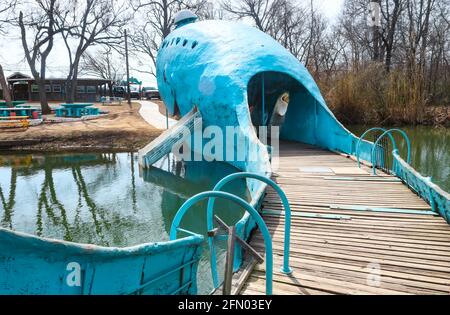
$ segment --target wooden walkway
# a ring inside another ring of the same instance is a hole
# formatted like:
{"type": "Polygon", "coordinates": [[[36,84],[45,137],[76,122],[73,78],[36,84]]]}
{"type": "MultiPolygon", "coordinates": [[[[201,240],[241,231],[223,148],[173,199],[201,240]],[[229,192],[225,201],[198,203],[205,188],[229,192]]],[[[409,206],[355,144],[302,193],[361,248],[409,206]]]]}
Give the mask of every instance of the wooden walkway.
{"type": "MultiPolygon", "coordinates": [[[[293,211],[291,237],[291,266],[294,271],[291,277],[280,273],[283,255],[284,233],[284,217],[281,204],[274,190],[268,190],[263,209],[264,218],[272,235],[274,251],[274,271],[273,294],[317,294],[450,294],[450,226],[441,218],[429,213],[431,207],[393,177],[385,175],[376,177],[370,175],[368,168],[359,169],[355,161],[344,156],[301,144],[285,142],[281,144],[279,170],[274,174],[274,178],[286,192],[293,211]],[[388,208],[383,211],[364,211],[360,206],[388,208]],[[409,209],[410,213],[399,212],[395,209],[409,209]]],[[[263,263],[253,270],[242,289],[241,294],[265,294],[265,267],[263,263]]],[[[258,230],[252,237],[251,244],[263,253],[264,249],[263,240],[258,230]]]]}

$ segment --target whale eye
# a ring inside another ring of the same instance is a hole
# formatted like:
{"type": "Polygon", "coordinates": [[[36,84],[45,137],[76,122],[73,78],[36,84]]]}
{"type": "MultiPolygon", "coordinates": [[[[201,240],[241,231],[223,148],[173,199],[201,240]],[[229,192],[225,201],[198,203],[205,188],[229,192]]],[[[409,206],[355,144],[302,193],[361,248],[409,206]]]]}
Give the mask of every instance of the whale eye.
{"type": "Polygon", "coordinates": [[[197,40],[196,42],[195,40],[192,45],[192,49],[194,49],[198,44],[197,40]]]}
{"type": "Polygon", "coordinates": [[[186,38],[183,42],[183,47],[185,47],[187,45],[188,41],[186,38]]]}

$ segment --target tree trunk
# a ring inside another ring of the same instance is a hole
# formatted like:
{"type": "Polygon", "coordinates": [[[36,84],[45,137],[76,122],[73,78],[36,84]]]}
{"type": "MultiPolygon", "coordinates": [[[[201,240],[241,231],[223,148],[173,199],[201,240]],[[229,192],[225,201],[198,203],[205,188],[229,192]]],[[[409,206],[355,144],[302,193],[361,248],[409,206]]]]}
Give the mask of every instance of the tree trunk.
{"type": "Polygon", "coordinates": [[[68,79],[66,83],[66,101],[68,104],[72,104],[75,103],[76,99],[77,85],[77,78],[75,77],[71,77],[73,78],[68,79]]]}
{"type": "Polygon", "coordinates": [[[388,46],[386,46],[386,50],[385,65],[385,70],[388,72],[390,72],[392,61],[392,47],[388,46]]]}
{"type": "Polygon", "coordinates": [[[76,99],[77,90],[78,82],[78,70],[79,64],[81,57],[85,50],[81,50],[79,53],[77,50],[74,60],[73,64],[71,66],[70,72],[68,78],[67,76],[66,84],[67,88],[66,95],[66,102],[70,104],[75,103],[76,99]]]}
{"type": "Polygon", "coordinates": [[[42,114],[47,115],[51,113],[51,109],[48,103],[47,97],[45,89],[45,80],[39,79],[40,80],[36,80],[36,82],[39,88],[39,95],[41,106],[42,114]]]}
{"type": "Polygon", "coordinates": [[[13,106],[9,89],[5,76],[3,70],[2,66],[0,64],[0,86],[2,87],[3,93],[3,98],[4,98],[6,102],[8,107],[12,107],[13,106]]]}
{"type": "Polygon", "coordinates": [[[65,99],[66,103],[70,104],[74,103],[74,96],[72,86],[72,81],[69,79],[67,79],[66,84],[66,92],[65,99]]]}

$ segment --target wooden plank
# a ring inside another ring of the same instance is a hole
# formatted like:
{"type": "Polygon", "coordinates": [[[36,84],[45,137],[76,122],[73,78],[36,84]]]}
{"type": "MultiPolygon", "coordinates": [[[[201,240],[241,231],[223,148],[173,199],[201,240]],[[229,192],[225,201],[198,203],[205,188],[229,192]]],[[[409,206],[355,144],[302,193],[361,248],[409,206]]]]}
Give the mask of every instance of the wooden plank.
{"type": "MultiPolygon", "coordinates": [[[[285,191],[291,205],[292,214],[291,229],[291,248],[290,263],[295,273],[289,277],[278,272],[283,262],[285,214],[278,196],[272,188],[268,188],[262,213],[273,239],[274,259],[274,294],[450,294],[450,227],[444,220],[431,211],[430,206],[394,177],[380,172],[377,176],[370,176],[371,169],[365,166],[359,169],[353,159],[306,145],[290,142],[282,142],[280,152],[280,167],[273,178],[285,191]],[[366,282],[371,270],[366,267],[375,262],[381,269],[381,281],[379,287],[366,282]]],[[[257,265],[242,290],[243,294],[261,294],[265,292],[264,265],[257,265]]],[[[259,232],[252,236],[251,244],[263,254],[264,245],[259,232]]]]}

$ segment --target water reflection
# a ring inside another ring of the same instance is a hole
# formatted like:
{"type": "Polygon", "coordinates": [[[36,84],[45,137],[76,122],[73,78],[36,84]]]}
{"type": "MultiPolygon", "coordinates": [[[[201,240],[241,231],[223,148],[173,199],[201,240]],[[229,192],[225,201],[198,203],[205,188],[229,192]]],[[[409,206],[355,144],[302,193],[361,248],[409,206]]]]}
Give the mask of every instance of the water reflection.
{"type": "MultiPolygon", "coordinates": [[[[236,170],[227,164],[219,163],[194,162],[185,164],[177,161],[172,157],[167,157],[161,161],[157,167],[144,171],[139,168],[136,154],[124,154],[33,155],[0,155],[0,191],[2,219],[1,226],[15,230],[47,237],[82,243],[89,243],[107,246],[129,246],[147,242],[167,240],[171,223],[178,209],[189,197],[206,190],[210,190],[220,179],[236,170]]],[[[205,211],[205,202],[193,208],[187,215],[183,224],[185,228],[204,234],[206,233],[205,211]]],[[[237,221],[242,215],[242,211],[237,211],[225,202],[218,202],[216,208],[225,221],[230,224],[237,221]]],[[[245,182],[235,182],[227,190],[246,198],[245,182]]]]}
{"type": "Polygon", "coordinates": [[[9,187],[9,194],[8,199],[6,199],[1,186],[0,187],[0,196],[4,212],[4,214],[2,218],[2,225],[3,227],[12,228],[12,224],[11,220],[15,203],[16,194],[17,172],[16,170],[12,170],[11,175],[9,187]]]}

